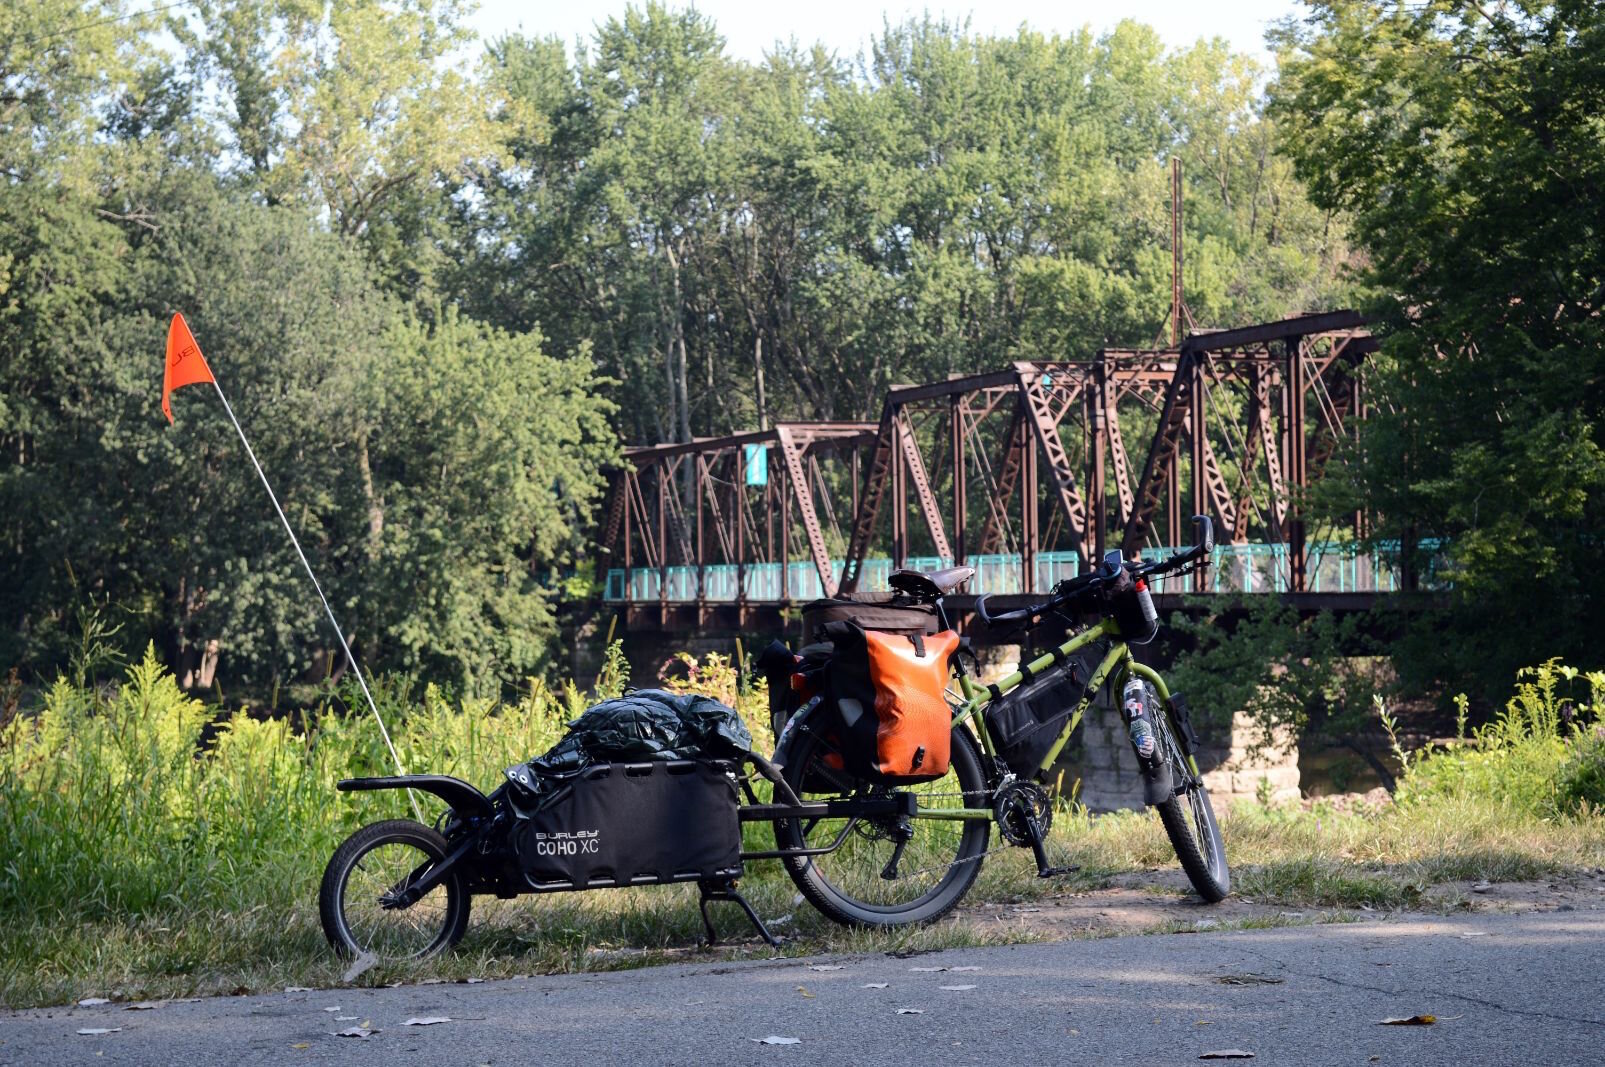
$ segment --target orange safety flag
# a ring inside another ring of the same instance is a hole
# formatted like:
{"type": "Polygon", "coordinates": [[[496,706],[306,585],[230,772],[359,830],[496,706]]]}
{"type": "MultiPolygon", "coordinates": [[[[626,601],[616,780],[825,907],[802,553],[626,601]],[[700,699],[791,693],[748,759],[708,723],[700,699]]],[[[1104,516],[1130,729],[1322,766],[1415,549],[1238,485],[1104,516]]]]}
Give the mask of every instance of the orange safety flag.
{"type": "Polygon", "coordinates": [[[162,402],[162,410],[172,425],[173,417],[168,397],[174,389],[187,385],[211,382],[215,380],[182,314],[175,312],[168,331],[162,402]]]}

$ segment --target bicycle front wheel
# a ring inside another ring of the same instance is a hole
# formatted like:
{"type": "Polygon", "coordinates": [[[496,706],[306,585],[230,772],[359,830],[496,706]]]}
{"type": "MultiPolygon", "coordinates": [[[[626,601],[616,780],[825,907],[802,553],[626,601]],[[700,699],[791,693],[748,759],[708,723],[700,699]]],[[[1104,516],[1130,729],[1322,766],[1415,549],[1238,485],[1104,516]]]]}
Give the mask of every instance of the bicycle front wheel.
{"type": "Polygon", "coordinates": [[[409,906],[395,907],[392,899],[447,854],[447,839],[431,828],[409,820],[391,820],[362,827],[339,845],[325,870],[320,889],[320,916],[326,937],[339,954],[346,957],[372,956],[379,961],[417,960],[427,958],[453,945],[462,938],[469,921],[470,895],[454,873],[409,906]]]}
{"type": "MultiPolygon", "coordinates": [[[[785,858],[786,870],[806,899],[823,914],[839,924],[861,927],[883,927],[932,922],[950,913],[974,883],[990,837],[990,819],[945,820],[912,818],[913,837],[906,842],[894,870],[889,865],[897,849],[896,819],[854,817],[775,821],[775,838],[780,849],[824,849],[838,842],[839,846],[821,855],[785,858]]],[[[840,766],[839,752],[819,731],[802,733],[783,773],[787,782],[803,801],[870,797],[905,791],[916,793],[921,807],[986,807],[986,788],[979,755],[966,729],[953,729],[950,772],[943,779],[896,789],[866,782],[831,766],[840,766]]]]}
{"type": "Polygon", "coordinates": [[[1166,802],[1158,806],[1159,815],[1184,871],[1197,892],[1206,902],[1215,903],[1225,898],[1230,890],[1230,877],[1223,840],[1207,790],[1192,770],[1177,741],[1178,732],[1168,710],[1154,700],[1158,713],[1154,715],[1160,742],[1164,747],[1174,785],[1181,785],[1166,802]]]}

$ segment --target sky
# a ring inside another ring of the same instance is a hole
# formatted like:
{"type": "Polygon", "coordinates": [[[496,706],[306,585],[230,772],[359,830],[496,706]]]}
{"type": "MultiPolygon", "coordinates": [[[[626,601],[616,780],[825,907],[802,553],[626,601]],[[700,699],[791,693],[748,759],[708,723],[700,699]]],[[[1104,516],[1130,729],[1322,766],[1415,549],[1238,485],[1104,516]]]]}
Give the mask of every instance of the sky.
{"type": "MultiPolygon", "coordinates": [[[[758,0],[671,0],[671,6],[694,6],[712,18],[725,39],[731,56],[756,62],[777,42],[794,38],[804,46],[820,41],[846,59],[855,56],[888,20],[895,23],[929,10],[932,15],[957,19],[969,16],[972,31],[995,35],[1012,34],[1023,22],[1040,31],[1066,33],[1088,26],[1098,33],[1109,29],[1125,17],[1150,24],[1173,47],[1189,45],[1200,38],[1222,36],[1237,50],[1271,61],[1262,39],[1268,22],[1303,11],[1297,0],[1124,0],[1120,2],[1076,0],[994,0],[985,4],[944,3],[938,0],[928,5],[870,0],[806,0],[802,3],[777,3],[758,0]]],[[[481,8],[469,21],[484,39],[515,30],[534,36],[556,35],[572,47],[576,38],[589,37],[595,24],[624,11],[628,0],[481,0],[481,8]]]]}

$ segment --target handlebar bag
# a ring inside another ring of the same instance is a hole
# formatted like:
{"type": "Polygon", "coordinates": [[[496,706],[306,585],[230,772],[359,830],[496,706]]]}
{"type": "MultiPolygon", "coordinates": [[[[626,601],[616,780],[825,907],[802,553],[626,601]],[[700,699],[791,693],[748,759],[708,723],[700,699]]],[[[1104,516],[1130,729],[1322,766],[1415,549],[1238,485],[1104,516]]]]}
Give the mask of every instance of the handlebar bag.
{"type": "Polygon", "coordinates": [[[1120,630],[1122,638],[1129,644],[1140,645],[1149,643],[1157,635],[1159,622],[1157,612],[1145,582],[1133,580],[1129,573],[1123,571],[1103,590],[1111,613],[1120,630]]]}
{"type": "Polygon", "coordinates": [[[852,620],[830,622],[823,630],[834,646],[828,670],[829,692],[838,717],[842,759],[848,772],[881,783],[912,783],[939,779],[948,772],[951,753],[952,711],[944,696],[949,676],[949,658],[959,645],[959,636],[951,630],[931,635],[883,633],[867,629],[852,620]]]}

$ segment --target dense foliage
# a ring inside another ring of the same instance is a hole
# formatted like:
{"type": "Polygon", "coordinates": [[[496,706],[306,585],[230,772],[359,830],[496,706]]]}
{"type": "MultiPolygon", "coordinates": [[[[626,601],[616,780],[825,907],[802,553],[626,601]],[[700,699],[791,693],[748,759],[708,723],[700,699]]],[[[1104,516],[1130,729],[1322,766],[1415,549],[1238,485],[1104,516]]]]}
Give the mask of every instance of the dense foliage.
{"type": "Polygon", "coordinates": [[[462,27],[460,0],[215,0],[143,10],[124,0],[47,0],[0,9],[0,658],[47,679],[75,637],[71,620],[92,600],[128,651],[151,638],[188,686],[205,680],[204,649],[219,649],[221,680],[263,688],[324,673],[331,646],[316,604],[212,395],[182,392],[173,431],[156,414],[162,329],[174,309],[187,313],[367,661],[468,687],[507,684],[549,663],[564,575],[582,573],[600,482],[618,441],[681,440],[785,418],[871,417],[887,384],[1154,339],[1169,308],[1168,158],[1187,164],[1188,299],[1204,321],[1232,323],[1333,303],[1348,250],[1331,213],[1311,206],[1261,113],[1255,65],[1212,41],[1167,54],[1153,30],[1127,22],[1106,35],[982,37],[928,18],[890,27],[859,62],[792,47],[753,64],[732,59],[706,16],[651,4],[606,21],[572,57],[557,40],[513,36],[479,45],[462,27]]]}
{"type": "Polygon", "coordinates": [[[462,206],[463,273],[452,282],[472,313],[517,329],[538,321],[554,339],[591,338],[602,366],[623,382],[623,431],[630,440],[669,440],[741,429],[779,417],[875,418],[886,386],[993,368],[1010,359],[1087,357],[1106,344],[1149,345],[1170,310],[1169,158],[1179,155],[1187,173],[1187,297],[1201,322],[1239,323],[1333,304],[1347,247],[1330,214],[1311,207],[1260,112],[1254,63],[1210,41],[1168,55],[1153,29],[1125,22],[1106,35],[979,37],[928,18],[888,28],[857,68],[811,49],[781,50],[756,67],[731,60],[707,17],[649,5],[599,27],[591,48],[570,62],[555,42],[509,39],[491,44],[487,80],[504,103],[497,117],[509,151],[470,180],[462,206]]]}
{"type": "Polygon", "coordinates": [[[1316,204],[1349,215],[1356,240],[1369,252],[1374,309],[1386,338],[1372,378],[1374,409],[1342,477],[1329,479],[1325,504],[1335,515],[1366,509],[1381,540],[1442,541],[1452,564],[1453,606],[1414,629],[1396,657],[1409,682],[1496,693],[1519,665],[1552,654],[1585,661],[1598,656],[1596,612],[1605,585],[1605,453],[1599,432],[1605,412],[1605,132],[1605,7],[1588,0],[1488,4],[1459,0],[1414,3],[1338,0],[1313,4],[1309,21],[1288,27],[1271,110],[1316,204]]]}

